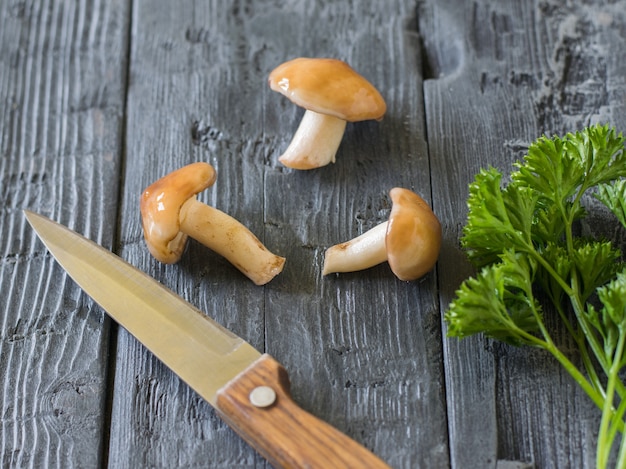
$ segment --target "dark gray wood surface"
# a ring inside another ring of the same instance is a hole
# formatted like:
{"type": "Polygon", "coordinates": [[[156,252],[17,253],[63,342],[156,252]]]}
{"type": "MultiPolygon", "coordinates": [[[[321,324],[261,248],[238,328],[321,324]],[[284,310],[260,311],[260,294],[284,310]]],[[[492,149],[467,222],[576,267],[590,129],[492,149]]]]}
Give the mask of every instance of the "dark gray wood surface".
{"type": "MultiPolygon", "coordinates": [[[[452,299],[455,288],[471,271],[459,267],[460,252],[456,243],[465,217],[468,184],[481,167],[494,166],[506,173],[510,173],[512,163],[523,156],[527,146],[541,134],[563,134],[597,122],[608,122],[622,131],[626,126],[626,91],[624,53],[626,34],[625,2],[572,2],[566,7],[560,2],[459,2],[448,0],[425,5],[419,10],[420,31],[424,40],[429,74],[424,87],[434,206],[446,229],[447,246],[443,249],[438,266],[440,304],[443,310],[452,299]]],[[[451,463],[456,467],[488,467],[501,458],[536,462],[538,467],[595,467],[595,440],[599,423],[599,413],[548,354],[527,348],[515,349],[479,336],[462,341],[443,339],[451,463]]],[[[574,346],[563,343],[566,351],[574,346]]]]}
{"type": "MultiPolygon", "coordinates": [[[[293,396],[302,407],[345,432],[397,468],[431,467],[593,467],[599,413],[548,355],[527,349],[515,349],[478,336],[461,341],[446,338],[442,315],[461,281],[472,272],[457,243],[466,212],[467,185],[479,168],[492,164],[506,172],[536,136],[572,131],[594,122],[608,122],[620,130],[626,129],[626,2],[494,1],[217,1],[34,1],[0,0],[0,394],[2,467],[263,467],[268,464],[221,422],[210,407],[121,328],[109,322],[103,312],[66,277],[28,227],[20,210],[27,208],[45,214],[106,246],[147,272],[257,347],[274,355],[290,372],[293,396]],[[224,260],[192,241],[179,264],[163,266],[150,257],[143,240],[138,203],[142,189],[167,172],[194,161],[207,161],[217,168],[218,182],[200,198],[242,221],[273,251],[288,258],[283,273],[263,288],[254,285],[224,260]],[[267,75],[278,63],[299,56],[324,56],[344,59],[380,89],[389,107],[384,121],[349,124],[334,165],[307,172],[285,169],[277,160],[296,129],[303,112],[267,86],[267,75]],[[417,282],[400,282],[385,264],[360,273],[320,277],[324,250],[385,220],[390,210],[389,188],[409,187],[430,202],[444,227],[444,243],[437,269],[417,282]]],[[[612,227],[590,227],[620,236],[612,227]]]]}
{"type": "Polygon", "coordinates": [[[110,364],[109,324],[101,310],[69,280],[42,247],[23,218],[22,209],[30,208],[64,223],[109,248],[114,248],[122,157],[130,6],[127,2],[57,1],[26,2],[4,0],[0,2],[0,292],[0,419],[1,467],[97,467],[106,460],[108,413],[105,406],[111,387],[106,375],[110,364]]]}

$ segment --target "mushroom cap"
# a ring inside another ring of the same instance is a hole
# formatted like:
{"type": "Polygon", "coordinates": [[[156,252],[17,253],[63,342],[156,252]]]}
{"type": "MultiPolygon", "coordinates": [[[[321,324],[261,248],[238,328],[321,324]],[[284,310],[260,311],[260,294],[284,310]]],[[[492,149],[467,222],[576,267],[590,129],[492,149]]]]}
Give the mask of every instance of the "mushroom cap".
{"type": "Polygon", "coordinates": [[[343,61],[329,58],[297,58],[280,65],[270,73],[269,82],[271,89],[284,95],[296,104],[304,108],[318,113],[330,115],[348,121],[353,122],[372,119],[381,120],[386,111],[386,103],[375,87],[343,61]]]}
{"type": "Polygon", "coordinates": [[[145,189],[141,197],[140,206],[144,235],[150,252],[158,260],[164,263],[174,263],[179,260],[183,252],[188,236],[180,231],[180,220],[179,216],[182,205],[191,198],[195,198],[196,194],[211,186],[216,181],[216,172],[210,164],[203,162],[198,162],[190,164],[172,172],[161,178],[145,189]]]}
{"type": "Polygon", "coordinates": [[[416,279],[424,275],[433,268],[438,258],[441,245],[442,232],[440,222],[426,202],[420,196],[409,190],[401,188],[394,188],[389,192],[393,204],[388,223],[386,238],[386,245],[388,262],[393,272],[399,279],[408,281],[416,279]]]}

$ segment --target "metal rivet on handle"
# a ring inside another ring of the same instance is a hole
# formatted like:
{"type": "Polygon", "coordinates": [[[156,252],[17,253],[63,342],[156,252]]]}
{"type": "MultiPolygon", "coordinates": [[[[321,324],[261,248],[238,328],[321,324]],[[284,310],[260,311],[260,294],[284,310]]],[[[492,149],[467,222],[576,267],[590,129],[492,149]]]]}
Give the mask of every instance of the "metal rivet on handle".
{"type": "Polygon", "coordinates": [[[259,386],[252,390],[249,395],[249,399],[252,405],[256,407],[263,408],[270,406],[275,402],[276,398],[276,393],[271,387],[265,386],[259,386]]]}

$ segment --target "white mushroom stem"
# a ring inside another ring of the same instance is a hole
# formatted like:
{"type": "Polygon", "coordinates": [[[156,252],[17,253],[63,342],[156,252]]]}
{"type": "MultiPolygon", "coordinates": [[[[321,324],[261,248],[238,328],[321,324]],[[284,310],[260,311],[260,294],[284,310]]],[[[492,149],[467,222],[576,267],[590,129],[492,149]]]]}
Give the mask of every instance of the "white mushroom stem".
{"type": "Polygon", "coordinates": [[[282,164],[288,167],[296,169],[311,169],[323,166],[335,161],[335,156],[345,131],[346,121],[335,117],[307,110],[288,148],[279,159],[282,164]]]}
{"type": "Polygon", "coordinates": [[[286,259],[270,252],[250,230],[231,216],[217,209],[191,198],[180,209],[180,230],[225,258],[257,285],[264,285],[282,271],[286,259]]]}
{"type": "Polygon", "coordinates": [[[323,275],[338,272],[352,272],[366,269],[387,261],[387,253],[385,240],[388,225],[388,221],[380,224],[359,236],[347,242],[335,245],[326,250],[323,269],[323,275]]]}

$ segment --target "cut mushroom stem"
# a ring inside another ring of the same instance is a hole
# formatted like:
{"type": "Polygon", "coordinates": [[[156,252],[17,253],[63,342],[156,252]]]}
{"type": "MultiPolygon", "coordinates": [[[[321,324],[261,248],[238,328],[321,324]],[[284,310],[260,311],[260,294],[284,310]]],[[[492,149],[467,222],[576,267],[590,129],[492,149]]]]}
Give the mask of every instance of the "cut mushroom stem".
{"type": "Polygon", "coordinates": [[[257,285],[263,285],[267,283],[282,271],[286,259],[270,252],[250,230],[234,218],[224,212],[193,199],[189,199],[181,208],[180,217],[180,231],[206,246],[226,259],[257,285]]]}
{"type": "Polygon", "coordinates": [[[314,111],[307,110],[288,148],[279,159],[283,165],[294,169],[304,170],[316,168],[335,162],[335,156],[342,140],[346,126],[346,121],[333,116],[318,113],[314,111]]]}
{"type": "Polygon", "coordinates": [[[401,188],[393,188],[389,193],[393,205],[388,221],[378,225],[365,233],[347,242],[330,247],[325,254],[323,275],[338,272],[348,272],[362,270],[387,261],[393,272],[399,279],[407,281],[414,280],[424,275],[433,268],[437,261],[441,245],[442,232],[440,222],[428,205],[421,197],[409,190],[401,188]]]}
{"type": "Polygon", "coordinates": [[[380,224],[359,236],[351,240],[331,247],[326,251],[325,256],[323,270],[323,276],[331,273],[350,272],[357,271],[366,269],[387,261],[387,252],[385,243],[388,221],[380,224]]]}

